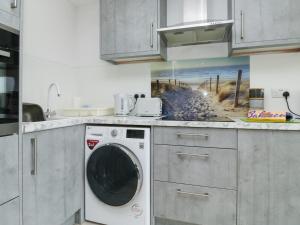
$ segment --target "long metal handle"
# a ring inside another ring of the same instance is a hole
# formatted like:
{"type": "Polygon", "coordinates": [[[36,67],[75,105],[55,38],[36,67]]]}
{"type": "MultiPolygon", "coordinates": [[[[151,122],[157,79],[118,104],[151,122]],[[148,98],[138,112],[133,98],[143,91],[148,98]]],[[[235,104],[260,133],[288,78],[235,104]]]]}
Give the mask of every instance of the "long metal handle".
{"type": "Polygon", "coordinates": [[[241,11],[241,35],[240,37],[243,41],[244,37],[244,13],[245,12],[241,11]]]}
{"type": "Polygon", "coordinates": [[[32,163],[31,168],[31,175],[37,175],[37,140],[36,138],[32,138],[31,141],[31,152],[32,150],[31,155],[32,158],[31,163],[32,163]]]}
{"type": "Polygon", "coordinates": [[[191,154],[179,152],[177,152],[176,155],[179,156],[195,157],[200,158],[205,158],[205,159],[209,158],[209,154],[191,154]]]}
{"type": "Polygon", "coordinates": [[[183,136],[192,137],[201,137],[207,139],[209,138],[209,135],[207,134],[202,134],[188,133],[177,133],[175,134],[179,137],[185,137],[183,136]]]}
{"type": "Polygon", "coordinates": [[[151,22],[150,27],[150,46],[152,49],[154,45],[153,42],[153,30],[154,26],[153,22],[151,22]]]}
{"type": "Polygon", "coordinates": [[[177,194],[185,195],[190,196],[197,197],[201,197],[208,198],[209,197],[209,193],[195,193],[182,191],[179,189],[177,189],[177,194]]]}
{"type": "Polygon", "coordinates": [[[11,4],[11,8],[13,8],[13,9],[18,7],[18,0],[13,0],[13,2],[11,4]]]}
{"type": "Polygon", "coordinates": [[[11,55],[10,52],[2,50],[0,50],[0,56],[1,56],[5,57],[10,58],[11,55]]]}

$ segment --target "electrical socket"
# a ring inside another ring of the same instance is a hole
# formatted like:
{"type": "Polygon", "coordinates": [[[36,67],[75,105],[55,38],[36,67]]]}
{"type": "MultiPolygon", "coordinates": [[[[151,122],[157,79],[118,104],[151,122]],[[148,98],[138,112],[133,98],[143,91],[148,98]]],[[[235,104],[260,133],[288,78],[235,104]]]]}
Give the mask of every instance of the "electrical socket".
{"type": "Polygon", "coordinates": [[[272,98],[283,98],[283,93],[286,91],[290,93],[291,93],[289,89],[285,88],[272,88],[271,91],[272,98]]]}

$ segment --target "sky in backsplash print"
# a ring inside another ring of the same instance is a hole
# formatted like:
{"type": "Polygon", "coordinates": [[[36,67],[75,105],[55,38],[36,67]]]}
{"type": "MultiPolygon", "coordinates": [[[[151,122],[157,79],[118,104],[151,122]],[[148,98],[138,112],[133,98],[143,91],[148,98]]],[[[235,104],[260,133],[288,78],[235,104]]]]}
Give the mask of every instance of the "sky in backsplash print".
{"type": "Polygon", "coordinates": [[[229,117],[244,116],[247,114],[249,106],[249,88],[250,82],[249,57],[237,57],[233,58],[221,58],[198,60],[178,61],[153,63],[151,66],[152,81],[151,82],[151,89],[152,97],[160,97],[163,102],[163,114],[173,119],[188,120],[229,117]]]}

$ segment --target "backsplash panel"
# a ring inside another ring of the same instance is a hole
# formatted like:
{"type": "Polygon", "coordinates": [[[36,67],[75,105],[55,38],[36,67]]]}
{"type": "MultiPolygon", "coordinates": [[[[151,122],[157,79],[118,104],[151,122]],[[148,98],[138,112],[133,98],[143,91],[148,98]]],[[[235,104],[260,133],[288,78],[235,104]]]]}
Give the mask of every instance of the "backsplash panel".
{"type": "Polygon", "coordinates": [[[160,97],[163,102],[163,114],[171,118],[183,120],[191,120],[213,118],[246,116],[249,106],[249,96],[250,76],[249,57],[239,57],[235,58],[220,58],[201,60],[178,61],[154,63],[151,66],[151,91],[152,97],[160,97]]]}

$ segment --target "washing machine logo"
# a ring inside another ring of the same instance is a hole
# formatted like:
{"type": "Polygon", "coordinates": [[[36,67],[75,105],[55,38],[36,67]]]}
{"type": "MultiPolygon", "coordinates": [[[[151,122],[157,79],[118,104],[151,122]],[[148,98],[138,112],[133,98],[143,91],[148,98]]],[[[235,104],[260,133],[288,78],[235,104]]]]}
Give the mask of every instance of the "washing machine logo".
{"type": "Polygon", "coordinates": [[[87,144],[90,150],[93,150],[95,146],[99,143],[99,140],[94,140],[88,139],[87,142],[87,144]]]}
{"type": "Polygon", "coordinates": [[[136,218],[140,217],[143,213],[143,208],[137,203],[131,206],[131,210],[135,218],[136,218]]]}

